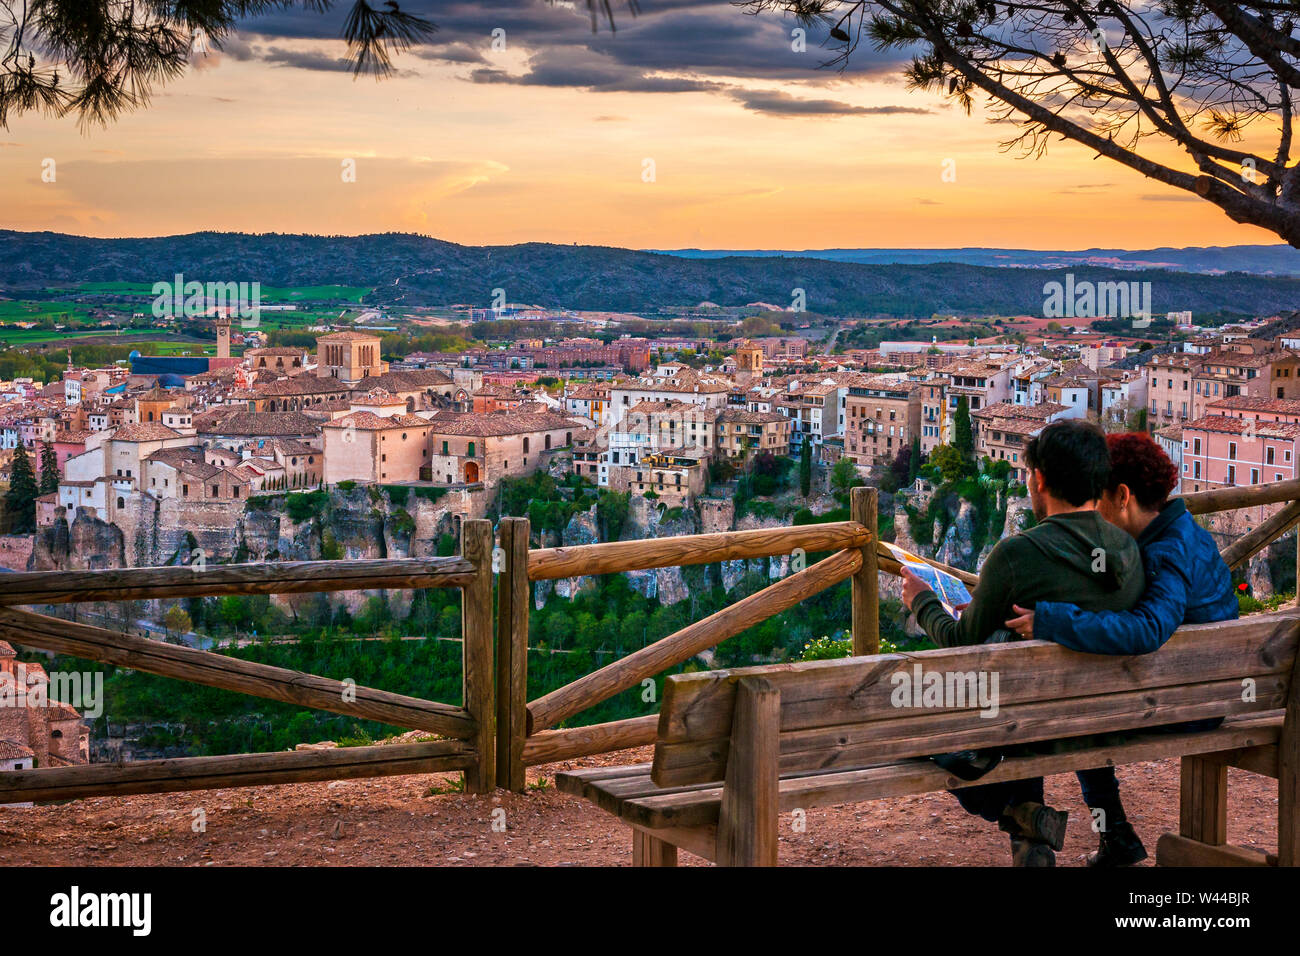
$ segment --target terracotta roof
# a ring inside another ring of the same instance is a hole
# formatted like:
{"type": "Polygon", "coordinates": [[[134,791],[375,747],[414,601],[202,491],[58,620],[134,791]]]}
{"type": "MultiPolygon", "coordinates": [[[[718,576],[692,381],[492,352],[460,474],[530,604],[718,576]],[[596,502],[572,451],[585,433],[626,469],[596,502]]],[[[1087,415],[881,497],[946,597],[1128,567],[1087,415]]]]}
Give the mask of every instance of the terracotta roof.
{"type": "Polygon", "coordinates": [[[555,413],[522,413],[512,410],[482,414],[474,413],[443,417],[437,416],[429,422],[435,435],[449,435],[479,437],[504,436],[579,427],[566,417],[555,413]]]}
{"type": "Polygon", "coordinates": [[[1004,401],[971,412],[972,417],[982,420],[989,419],[1020,419],[1044,422],[1053,415],[1068,410],[1068,406],[1057,403],[1045,402],[1034,405],[1021,405],[1004,401]]]}
{"type": "Polygon", "coordinates": [[[139,442],[160,440],[171,438],[181,437],[179,433],[158,423],[147,423],[143,424],[126,424],[118,426],[110,436],[112,440],[121,441],[139,442]]]}
{"type": "Polygon", "coordinates": [[[317,342],[327,342],[332,343],[336,342],[357,341],[372,341],[376,342],[380,341],[380,336],[352,331],[341,331],[328,334],[318,337],[317,342]]]}
{"type": "Polygon", "coordinates": [[[1246,433],[1249,429],[1258,438],[1294,439],[1300,436],[1300,424],[1292,424],[1273,422],[1258,422],[1248,419],[1226,416],[1208,415],[1183,425],[1185,431],[1202,431],[1236,435],[1246,433]]]}
{"type": "Polygon", "coordinates": [[[325,423],[321,427],[333,429],[344,429],[351,428],[365,430],[384,430],[402,428],[430,427],[431,422],[418,416],[401,414],[388,417],[380,416],[368,411],[358,411],[325,423]]]}
{"type": "Polygon", "coordinates": [[[776,422],[787,422],[791,421],[788,417],[776,412],[757,412],[739,408],[728,408],[721,411],[717,418],[717,422],[743,424],[768,424],[776,422]]]}
{"type": "Polygon", "coordinates": [[[28,747],[13,740],[5,738],[0,740],[0,760],[7,760],[22,759],[34,756],[34,752],[28,747]]]}
{"type": "Polygon", "coordinates": [[[237,436],[295,436],[317,434],[320,426],[318,422],[299,412],[254,412],[231,410],[221,410],[202,414],[194,421],[198,433],[237,436]]]}
{"type": "Polygon", "coordinates": [[[11,658],[16,657],[16,654],[11,645],[5,641],[0,640],[0,659],[11,658]]]}
{"type": "Polygon", "coordinates": [[[1275,399],[1239,395],[1216,400],[1208,404],[1207,408],[1212,409],[1245,410],[1268,413],[1292,415],[1300,415],[1300,400],[1275,399]]]}

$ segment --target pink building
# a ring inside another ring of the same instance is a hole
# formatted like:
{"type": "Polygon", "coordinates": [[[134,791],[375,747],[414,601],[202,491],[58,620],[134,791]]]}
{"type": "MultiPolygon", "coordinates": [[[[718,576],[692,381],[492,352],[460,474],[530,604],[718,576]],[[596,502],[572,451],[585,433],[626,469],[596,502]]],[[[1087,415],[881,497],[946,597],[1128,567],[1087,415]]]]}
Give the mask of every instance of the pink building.
{"type": "Polygon", "coordinates": [[[1296,477],[1297,441],[1300,437],[1300,401],[1239,396],[1210,404],[1205,415],[1184,425],[1182,431],[1182,490],[1194,492],[1211,488],[1273,483],[1296,477]]]}

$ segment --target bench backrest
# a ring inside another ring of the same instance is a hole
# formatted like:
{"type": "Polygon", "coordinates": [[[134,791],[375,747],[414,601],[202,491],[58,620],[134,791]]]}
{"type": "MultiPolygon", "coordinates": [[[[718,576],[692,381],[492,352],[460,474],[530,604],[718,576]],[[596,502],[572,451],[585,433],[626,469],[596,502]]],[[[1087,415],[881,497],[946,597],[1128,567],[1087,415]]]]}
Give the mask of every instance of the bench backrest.
{"type": "Polygon", "coordinates": [[[763,677],[780,691],[780,772],[850,769],[957,750],[1136,729],[1196,719],[1283,709],[1300,641],[1300,610],[1255,615],[1236,621],[1183,627],[1156,653],[1133,657],[1080,654],[1043,640],[673,675],[666,680],[651,778],[661,787],[689,785],[724,780],[737,684],[744,676],[763,677]]]}

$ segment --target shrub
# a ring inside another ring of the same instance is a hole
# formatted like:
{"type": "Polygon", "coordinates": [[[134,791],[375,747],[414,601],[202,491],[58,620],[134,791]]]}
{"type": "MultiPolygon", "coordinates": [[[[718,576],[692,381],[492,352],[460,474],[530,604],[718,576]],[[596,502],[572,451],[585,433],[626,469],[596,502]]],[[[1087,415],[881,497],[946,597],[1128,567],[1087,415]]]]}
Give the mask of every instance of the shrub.
{"type": "Polygon", "coordinates": [[[300,523],[323,515],[328,499],[327,491],[322,490],[308,492],[292,493],[286,496],[285,511],[294,523],[300,523]]]}

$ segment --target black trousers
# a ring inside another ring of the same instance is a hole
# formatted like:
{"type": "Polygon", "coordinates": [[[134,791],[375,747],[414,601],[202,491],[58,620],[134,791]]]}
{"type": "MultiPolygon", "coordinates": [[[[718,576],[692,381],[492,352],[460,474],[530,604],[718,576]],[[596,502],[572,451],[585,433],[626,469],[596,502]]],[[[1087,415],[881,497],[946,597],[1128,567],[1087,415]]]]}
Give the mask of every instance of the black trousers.
{"type": "Polygon", "coordinates": [[[1028,802],[1044,803],[1044,782],[1042,777],[972,786],[949,791],[966,811],[990,822],[998,823],[1007,807],[1028,802]]]}

